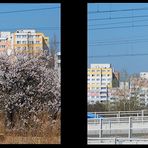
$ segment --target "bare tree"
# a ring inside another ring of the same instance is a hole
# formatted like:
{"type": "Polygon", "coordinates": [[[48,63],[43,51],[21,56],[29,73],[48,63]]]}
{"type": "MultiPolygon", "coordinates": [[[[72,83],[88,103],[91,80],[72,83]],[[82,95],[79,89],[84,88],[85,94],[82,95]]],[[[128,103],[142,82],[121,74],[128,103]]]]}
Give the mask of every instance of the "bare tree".
{"type": "Polygon", "coordinates": [[[49,52],[52,60],[51,63],[54,68],[55,66],[55,56],[57,49],[57,42],[58,44],[57,39],[55,33],[54,36],[51,40],[50,47],[50,52],[49,52]]]}

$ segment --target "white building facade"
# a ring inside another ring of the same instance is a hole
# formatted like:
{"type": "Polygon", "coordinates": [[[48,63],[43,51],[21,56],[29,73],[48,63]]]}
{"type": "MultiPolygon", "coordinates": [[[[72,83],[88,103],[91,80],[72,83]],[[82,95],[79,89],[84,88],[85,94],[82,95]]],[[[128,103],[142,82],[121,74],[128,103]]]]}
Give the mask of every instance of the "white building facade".
{"type": "Polygon", "coordinates": [[[92,104],[98,102],[96,101],[103,102],[109,101],[111,93],[110,92],[110,88],[112,88],[113,71],[111,65],[112,64],[91,64],[90,68],[88,68],[87,84],[88,92],[87,99],[88,97],[88,103],[92,104]]]}
{"type": "Polygon", "coordinates": [[[148,79],[148,72],[140,72],[140,77],[143,78],[148,79]]]}
{"type": "Polygon", "coordinates": [[[55,58],[55,68],[58,72],[59,77],[61,78],[61,52],[60,51],[56,53],[55,58]]]}

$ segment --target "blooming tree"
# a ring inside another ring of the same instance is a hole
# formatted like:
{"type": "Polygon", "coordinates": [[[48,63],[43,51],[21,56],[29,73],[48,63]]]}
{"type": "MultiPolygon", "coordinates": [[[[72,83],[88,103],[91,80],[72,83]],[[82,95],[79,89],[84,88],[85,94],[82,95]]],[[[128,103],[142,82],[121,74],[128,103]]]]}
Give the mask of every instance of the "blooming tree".
{"type": "Polygon", "coordinates": [[[30,58],[23,56],[15,56],[15,61],[14,58],[7,56],[0,57],[0,106],[2,110],[6,112],[7,126],[9,127],[13,127],[15,126],[14,119],[16,113],[19,119],[22,124],[20,125],[23,127],[28,125],[31,118],[34,122],[38,121],[37,118],[37,114],[43,112],[48,112],[49,114],[49,118],[55,118],[60,109],[61,104],[60,93],[61,95],[60,88],[60,82],[57,71],[51,66],[52,57],[45,55],[42,54],[35,57],[30,58]]]}

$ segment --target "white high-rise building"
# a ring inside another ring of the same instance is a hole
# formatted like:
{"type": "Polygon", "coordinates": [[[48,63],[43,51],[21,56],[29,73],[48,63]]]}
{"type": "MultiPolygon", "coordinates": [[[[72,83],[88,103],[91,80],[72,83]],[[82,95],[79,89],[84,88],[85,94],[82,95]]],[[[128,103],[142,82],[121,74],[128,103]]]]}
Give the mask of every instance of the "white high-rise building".
{"type": "Polygon", "coordinates": [[[140,77],[143,78],[148,79],[148,72],[140,72],[140,77]]]}
{"type": "Polygon", "coordinates": [[[90,68],[88,68],[88,74],[87,78],[88,78],[87,82],[88,90],[88,103],[92,103],[90,104],[97,102],[97,101],[102,102],[109,101],[111,93],[110,95],[110,88],[112,88],[113,71],[111,65],[112,64],[91,64],[90,68]]]}
{"type": "Polygon", "coordinates": [[[55,68],[58,72],[60,78],[61,75],[61,52],[57,52],[55,56],[55,68]]]}

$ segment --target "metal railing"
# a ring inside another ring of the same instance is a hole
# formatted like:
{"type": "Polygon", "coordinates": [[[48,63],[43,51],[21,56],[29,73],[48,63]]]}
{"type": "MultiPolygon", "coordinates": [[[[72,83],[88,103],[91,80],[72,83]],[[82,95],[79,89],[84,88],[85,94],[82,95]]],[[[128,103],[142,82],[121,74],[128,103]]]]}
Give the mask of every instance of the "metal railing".
{"type": "Polygon", "coordinates": [[[100,115],[104,117],[122,117],[127,116],[125,117],[130,116],[148,116],[148,110],[139,110],[137,111],[116,111],[102,112],[87,112],[89,113],[93,113],[97,115],[95,116],[100,115]]]}
{"type": "Polygon", "coordinates": [[[90,144],[94,144],[92,145],[98,144],[102,144],[100,145],[105,144],[148,144],[148,139],[138,138],[119,138],[113,137],[115,138],[88,138],[88,139],[87,143],[90,144]]]}
{"type": "Polygon", "coordinates": [[[143,116],[139,117],[113,117],[108,118],[92,119],[88,119],[88,137],[92,137],[93,136],[102,138],[104,136],[123,135],[126,135],[126,137],[131,138],[132,138],[133,135],[138,134],[146,134],[148,137],[148,116],[143,116]]]}

